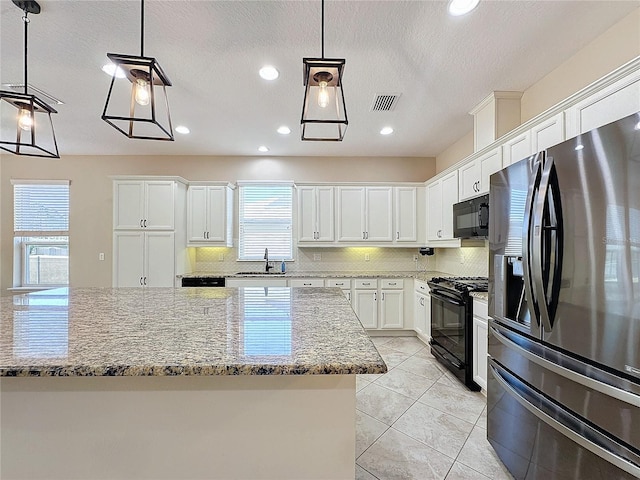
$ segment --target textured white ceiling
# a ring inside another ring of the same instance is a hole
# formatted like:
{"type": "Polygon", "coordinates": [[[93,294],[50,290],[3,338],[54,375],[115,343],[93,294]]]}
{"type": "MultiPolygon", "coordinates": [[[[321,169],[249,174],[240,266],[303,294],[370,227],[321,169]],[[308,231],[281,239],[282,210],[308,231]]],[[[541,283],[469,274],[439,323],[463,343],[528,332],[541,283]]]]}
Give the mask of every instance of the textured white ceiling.
{"type": "MultiPolygon", "coordinates": [[[[474,127],[468,111],[494,90],[524,91],[639,5],[640,1],[483,1],[468,17],[449,17],[446,1],[326,1],[325,56],[346,59],[344,86],[349,125],[344,142],[301,142],[299,132],[302,98],[302,58],[320,56],[321,1],[224,1],[146,0],[145,5],[145,55],[156,57],[173,83],[168,92],[174,125],[185,124],[192,130],[189,136],[176,135],[176,142],[129,140],[100,119],[110,80],[101,70],[107,52],[140,54],[140,2],[124,0],[40,0],[42,14],[32,15],[29,30],[29,82],[64,101],[54,120],[61,155],[105,154],[110,155],[258,155],[257,146],[267,145],[272,156],[435,156],[474,127]],[[371,103],[377,93],[402,94],[393,112],[370,112],[371,103]],[[273,82],[262,81],[257,72],[265,64],[273,64],[280,70],[280,78],[273,82]],[[392,125],[396,132],[386,138],[377,133],[383,125],[392,125]],[[289,125],[293,134],[284,137],[275,132],[279,125],[289,125]]],[[[9,0],[0,0],[0,82],[23,82],[22,12],[9,0]]]]}

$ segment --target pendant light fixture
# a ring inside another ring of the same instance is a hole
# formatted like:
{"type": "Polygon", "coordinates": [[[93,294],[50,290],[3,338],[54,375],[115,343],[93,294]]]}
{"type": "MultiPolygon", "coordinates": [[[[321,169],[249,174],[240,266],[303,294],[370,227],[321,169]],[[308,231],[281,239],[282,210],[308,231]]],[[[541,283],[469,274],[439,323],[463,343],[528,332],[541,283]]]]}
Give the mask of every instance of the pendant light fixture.
{"type": "Polygon", "coordinates": [[[22,19],[24,23],[24,93],[0,90],[0,132],[2,137],[0,141],[0,149],[18,155],[52,158],[59,158],[59,154],[51,117],[52,113],[58,112],[44,101],[36,96],[28,93],[28,78],[27,55],[29,14],[39,14],[41,10],[40,5],[34,0],[13,0],[14,4],[24,12],[22,19]]]}
{"type": "Polygon", "coordinates": [[[342,141],[348,124],[342,81],[345,63],[345,59],[330,59],[324,57],[324,0],[322,0],[322,49],[321,58],[303,58],[305,92],[301,120],[301,140],[306,141],[342,141]]]}
{"type": "Polygon", "coordinates": [[[115,66],[102,117],[108,123],[129,138],[173,141],[174,139],[166,88],[172,84],[154,57],[144,57],[144,0],[141,0],[141,23],[140,56],[121,54],[107,53],[107,56],[115,66]],[[119,71],[125,75],[115,75],[119,71]]]}

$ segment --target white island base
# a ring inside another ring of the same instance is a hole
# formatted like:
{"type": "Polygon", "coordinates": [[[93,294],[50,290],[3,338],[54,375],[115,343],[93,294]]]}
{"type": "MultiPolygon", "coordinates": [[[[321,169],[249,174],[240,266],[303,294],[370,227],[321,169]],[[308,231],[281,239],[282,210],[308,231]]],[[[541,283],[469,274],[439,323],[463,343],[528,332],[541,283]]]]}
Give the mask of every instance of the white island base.
{"type": "Polygon", "coordinates": [[[353,479],[355,475],[355,375],[242,375],[238,376],[36,377],[0,378],[0,476],[3,480],[24,479],[68,480],[73,479],[147,479],[151,480],[216,479],[333,479],[353,479]]]}

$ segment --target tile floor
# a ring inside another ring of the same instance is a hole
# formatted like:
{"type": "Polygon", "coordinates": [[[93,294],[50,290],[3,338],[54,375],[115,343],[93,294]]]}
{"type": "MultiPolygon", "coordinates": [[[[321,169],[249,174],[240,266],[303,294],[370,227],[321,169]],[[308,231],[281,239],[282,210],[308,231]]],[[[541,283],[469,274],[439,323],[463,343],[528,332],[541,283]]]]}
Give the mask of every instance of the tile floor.
{"type": "Polygon", "coordinates": [[[436,361],[425,344],[415,337],[371,337],[390,370],[385,375],[358,375],[356,387],[356,480],[369,480],[414,479],[418,480],[513,479],[486,440],[486,397],[481,393],[470,391],[436,361]]]}

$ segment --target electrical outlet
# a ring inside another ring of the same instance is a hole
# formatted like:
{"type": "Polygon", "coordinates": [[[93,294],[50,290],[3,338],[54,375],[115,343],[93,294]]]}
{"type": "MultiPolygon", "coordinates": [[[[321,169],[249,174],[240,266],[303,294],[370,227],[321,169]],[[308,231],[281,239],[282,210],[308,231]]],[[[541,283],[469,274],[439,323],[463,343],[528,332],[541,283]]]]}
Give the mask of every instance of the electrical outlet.
{"type": "Polygon", "coordinates": [[[221,262],[225,261],[224,260],[224,253],[219,253],[218,257],[218,261],[221,262]]]}
{"type": "Polygon", "coordinates": [[[99,259],[100,261],[104,261],[105,259],[105,254],[103,253],[99,253],[99,259]]]}
{"type": "Polygon", "coordinates": [[[364,256],[364,260],[366,261],[370,261],[370,255],[369,253],[365,253],[364,256]]]}
{"type": "Polygon", "coordinates": [[[418,255],[419,254],[414,254],[413,257],[413,261],[416,262],[417,262],[419,258],[418,255]]]}
{"type": "Polygon", "coordinates": [[[313,256],[313,260],[316,261],[321,261],[321,254],[319,253],[314,253],[313,256]]]}

